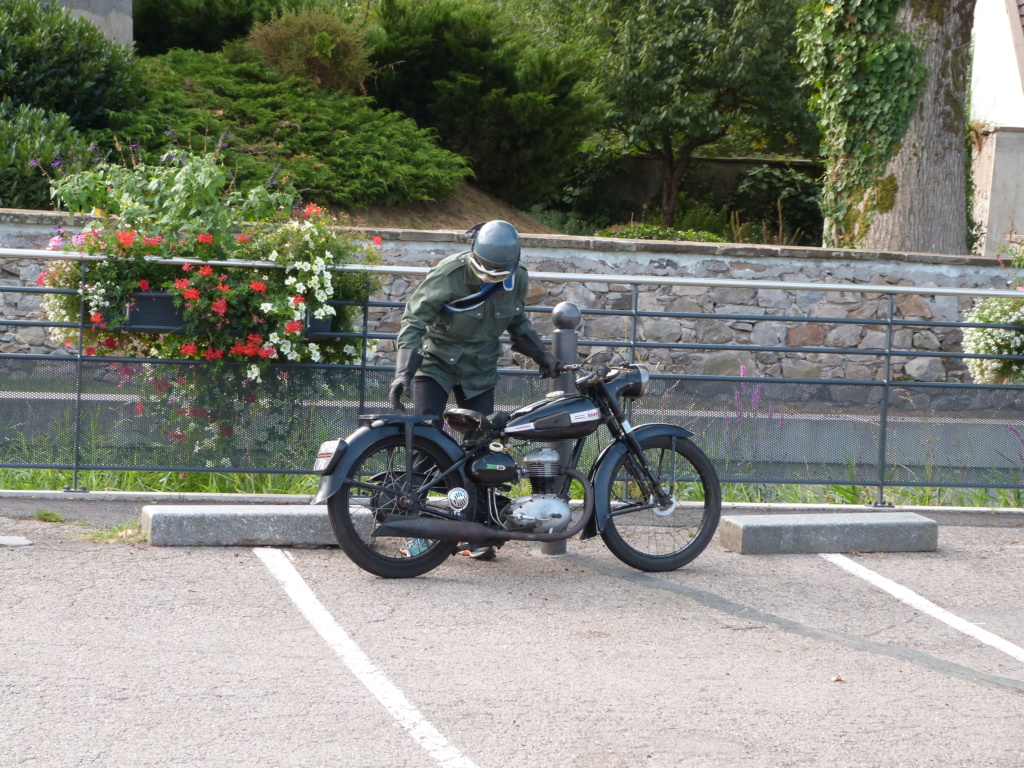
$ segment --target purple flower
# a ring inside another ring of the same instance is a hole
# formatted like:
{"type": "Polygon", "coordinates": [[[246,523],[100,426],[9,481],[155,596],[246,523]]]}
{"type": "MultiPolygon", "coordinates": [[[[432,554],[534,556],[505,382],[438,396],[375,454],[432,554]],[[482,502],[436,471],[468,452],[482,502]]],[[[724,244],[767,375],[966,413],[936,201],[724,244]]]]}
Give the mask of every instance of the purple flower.
{"type": "Polygon", "coordinates": [[[746,376],[747,369],[745,365],[741,365],[740,368],[740,374],[741,378],[746,376]]]}
{"type": "Polygon", "coordinates": [[[1020,431],[1012,425],[1008,425],[1008,428],[1011,433],[1013,433],[1020,441],[1022,438],[1020,431]]]}
{"type": "Polygon", "coordinates": [[[51,163],[52,168],[57,168],[61,166],[62,162],[63,161],[57,160],[56,160],[51,163]]]}
{"type": "Polygon", "coordinates": [[[33,159],[29,163],[30,167],[34,167],[38,165],[38,161],[33,159]]]}
{"type": "Polygon", "coordinates": [[[755,386],[751,400],[751,404],[752,410],[756,410],[759,404],[760,400],[760,384],[755,385],[755,386]]]}

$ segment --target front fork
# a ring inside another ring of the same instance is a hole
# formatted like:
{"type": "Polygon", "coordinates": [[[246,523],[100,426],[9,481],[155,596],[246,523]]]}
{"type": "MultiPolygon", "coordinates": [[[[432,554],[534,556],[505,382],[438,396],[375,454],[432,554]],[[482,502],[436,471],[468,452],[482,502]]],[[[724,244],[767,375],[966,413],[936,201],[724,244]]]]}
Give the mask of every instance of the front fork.
{"type": "MultiPolygon", "coordinates": [[[[612,417],[608,422],[608,428],[615,438],[625,443],[629,450],[628,461],[632,463],[635,476],[648,486],[644,489],[648,497],[656,498],[662,508],[670,507],[674,502],[672,489],[666,490],[655,476],[647,461],[642,448],[633,433],[632,426],[618,407],[617,403],[609,397],[610,412],[612,417]]],[[[671,455],[675,460],[675,451],[671,455]]],[[[673,470],[671,477],[676,477],[673,470]]]]}

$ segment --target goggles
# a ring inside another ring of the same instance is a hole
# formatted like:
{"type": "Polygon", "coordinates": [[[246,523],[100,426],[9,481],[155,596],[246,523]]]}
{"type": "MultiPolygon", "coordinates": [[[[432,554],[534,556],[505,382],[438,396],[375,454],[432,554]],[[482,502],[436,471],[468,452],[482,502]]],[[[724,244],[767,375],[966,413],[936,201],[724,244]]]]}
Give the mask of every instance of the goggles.
{"type": "Polygon", "coordinates": [[[488,283],[494,283],[501,282],[509,277],[512,273],[514,266],[502,269],[492,269],[487,267],[478,259],[476,255],[471,253],[468,261],[469,265],[476,276],[482,281],[488,283]]]}

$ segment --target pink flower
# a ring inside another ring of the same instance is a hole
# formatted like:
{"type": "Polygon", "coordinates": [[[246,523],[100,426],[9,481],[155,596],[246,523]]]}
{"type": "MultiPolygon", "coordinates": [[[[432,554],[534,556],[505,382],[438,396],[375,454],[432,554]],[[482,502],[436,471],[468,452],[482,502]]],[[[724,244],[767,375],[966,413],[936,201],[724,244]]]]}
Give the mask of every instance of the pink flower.
{"type": "Polygon", "coordinates": [[[185,271],[189,271],[192,269],[192,265],[187,263],[186,263],[182,265],[182,270],[185,271]]]}

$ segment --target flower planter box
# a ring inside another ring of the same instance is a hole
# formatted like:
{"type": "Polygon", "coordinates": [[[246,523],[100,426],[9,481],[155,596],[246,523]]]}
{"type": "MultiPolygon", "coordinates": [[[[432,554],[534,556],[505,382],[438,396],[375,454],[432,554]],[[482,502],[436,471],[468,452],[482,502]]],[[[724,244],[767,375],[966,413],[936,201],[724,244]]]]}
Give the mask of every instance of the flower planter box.
{"type": "Polygon", "coordinates": [[[127,332],[174,333],[183,332],[185,324],[182,307],[174,305],[172,294],[150,291],[136,291],[131,294],[131,302],[128,312],[128,321],[120,330],[127,332]]]}

